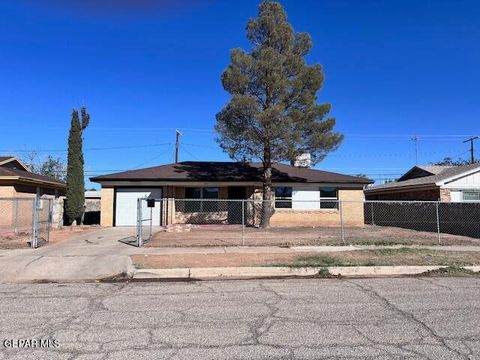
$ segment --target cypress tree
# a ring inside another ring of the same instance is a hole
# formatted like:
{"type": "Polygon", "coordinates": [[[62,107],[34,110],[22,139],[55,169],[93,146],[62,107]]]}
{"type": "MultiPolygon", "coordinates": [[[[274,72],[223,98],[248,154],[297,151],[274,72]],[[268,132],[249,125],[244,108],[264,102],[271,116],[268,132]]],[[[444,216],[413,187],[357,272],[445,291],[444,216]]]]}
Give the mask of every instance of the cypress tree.
{"type": "Polygon", "coordinates": [[[75,109],[72,110],[71,123],[68,139],[68,152],[67,175],[67,192],[66,213],[69,225],[76,221],[78,225],[81,221],[84,211],[85,192],[84,175],[83,139],[83,130],[88,126],[90,117],[85,107],[81,107],[81,121],[79,118],[79,112],[75,109]]]}

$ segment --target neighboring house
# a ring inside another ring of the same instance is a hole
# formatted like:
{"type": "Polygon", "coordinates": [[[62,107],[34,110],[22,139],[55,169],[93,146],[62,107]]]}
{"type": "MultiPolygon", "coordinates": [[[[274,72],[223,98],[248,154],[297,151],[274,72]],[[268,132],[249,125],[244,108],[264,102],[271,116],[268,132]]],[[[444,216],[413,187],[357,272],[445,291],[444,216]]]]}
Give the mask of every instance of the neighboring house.
{"type": "Polygon", "coordinates": [[[430,201],[457,202],[480,201],[480,163],[460,166],[416,166],[411,169],[400,178],[397,181],[377,186],[371,186],[365,190],[365,195],[367,200],[387,200],[430,201]]]}
{"type": "Polygon", "coordinates": [[[0,197],[28,197],[38,195],[49,195],[57,197],[64,194],[66,190],[66,184],[52,178],[31,172],[27,166],[23,164],[20,160],[13,156],[0,156],[0,197]]]}
{"type": "MultiPolygon", "coordinates": [[[[249,204],[260,204],[262,197],[262,167],[260,163],[224,162],[198,162],[190,161],[94,177],[90,180],[101,184],[101,226],[131,226],[136,224],[137,214],[137,199],[143,197],[163,199],[161,209],[157,206],[154,210],[153,225],[164,225],[193,222],[207,214],[212,222],[223,224],[241,223],[242,207],[232,202],[212,202],[211,199],[250,199],[249,204]],[[206,201],[183,201],[183,199],[210,199],[206,201]]],[[[282,164],[274,164],[272,173],[276,208],[271,219],[272,226],[298,226],[340,225],[340,218],[338,200],[351,201],[344,203],[344,223],[362,227],[364,223],[363,213],[364,187],[373,181],[368,179],[307,168],[303,168],[282,164]]],[[[258,225],[258,219],[252,213],[253,209],[246,207],[246,222],[250,225],[258,225]]]]}
{"type": "MultiPolygon", "coordinates": [[[[66,188],[65,184],[52,178],[33,173],[20,160],[13,156],[0,156],[0,226],[9,226],[18,221],[18,216],[24,222],[30,222],[32,218],[32,202],[19,200],[15,202],[10,198],[33,198],[36,196],[55,198],[65,194],[66,188]]],[[[53,217],[54,226],[61,225],[61,218],[62,206],[54,206],[53,217]]]]}

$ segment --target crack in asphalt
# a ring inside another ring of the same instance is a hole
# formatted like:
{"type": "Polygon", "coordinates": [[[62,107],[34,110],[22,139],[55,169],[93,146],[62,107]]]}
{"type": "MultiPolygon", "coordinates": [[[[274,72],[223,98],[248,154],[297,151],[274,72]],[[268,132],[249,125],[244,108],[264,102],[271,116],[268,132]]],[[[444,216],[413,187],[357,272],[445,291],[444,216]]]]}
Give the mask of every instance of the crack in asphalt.
{"type": "Polygon", "coordinates": [[[445,339],[436,334],[435,331],[424,322],[414,316],[413,314],[401,309],[390,302],[390,300],[385,297],[381,295],[371,287],[360,285],[362,284],[351,280],[346,280],[355,285],[365,293],[373,298],[378,300],[385,304],[386,307],[396,312],[404,317],[413,321],[418,324],[424,329],[435,339],[443,346],[447,349],[459,356],[467,360],[469,360],[468,356],[451,347],[446,343],[445,339]]]}

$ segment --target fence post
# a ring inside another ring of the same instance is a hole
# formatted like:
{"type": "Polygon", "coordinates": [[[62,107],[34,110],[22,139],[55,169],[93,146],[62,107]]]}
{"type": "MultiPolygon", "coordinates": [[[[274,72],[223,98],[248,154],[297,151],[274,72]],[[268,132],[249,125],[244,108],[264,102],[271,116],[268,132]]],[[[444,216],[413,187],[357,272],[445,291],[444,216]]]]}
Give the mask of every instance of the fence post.
{"type": "Polygon", "coordinates": [[[137,200],[137,246],[140,247],[142,246],[142,227],[141,208],[141,200],[139,197],[137,200]]]}
{"type": "Polygon", "coordinates": [[[37,225],[38,227],[37,220],[37,197],[36,195],[33,202],[32,215],[32,237],[31,246],[32,248],[36,248],[37,246],[37,241],[38,239],[37,234],[38,230],[37,225]]]}
{"type": "Polygon", "coordinates": [[[245,244],[244,234],[245,226],[245,200],[241,200],[242,212],[242,246],[246,245],[245,244]]]}
{"type": "Polygon", "coordinates": [[[371,202],[371,217],[372,225],[375,225],[374,216],[374,202],[371,202]]]}
{"type": "Polygon", "coordinates": [[[153,231],[153,208],[150,208],[150,222],[149,241],[151,240],[153,231]]]}
{"type": "Polygon", "coordinates": [[[17,199],[14,200],[15,204],[15,212],[14,229],[15,235],[19,234],[18,233],[18,210],[19,200],[17,199]]]}
{"type": "Polygon", "coordinates": [[[340,218],[341,236],[341,240],[344,245],[346,245],[345,240],[344,232],[343,215],[343,210],[342,201],[339,201],[339,212],[340,218]]]}
{"type": "Polygon", "coordinates": [[[52,199],[48,199],[48,210],[47,229],[47,242],[49,242],[50,238],[50,232],[52,227],[53,211],[53,201],[52,199]]]}
{"type": "Polygon", "coordinates": [[[441,242],[440,222],[439,211],[439,203],[437,200],[436,205],[436,212],[437,228],[438,240],[438,244],[442,243],[441,242]]]}

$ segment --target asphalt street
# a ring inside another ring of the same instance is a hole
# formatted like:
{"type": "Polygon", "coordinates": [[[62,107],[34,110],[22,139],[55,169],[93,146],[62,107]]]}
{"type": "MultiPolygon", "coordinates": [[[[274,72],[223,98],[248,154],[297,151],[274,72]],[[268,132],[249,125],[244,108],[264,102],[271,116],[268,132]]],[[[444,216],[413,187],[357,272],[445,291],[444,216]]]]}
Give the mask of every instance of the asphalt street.
{"type": "Polygon", "coordinates": [[[325,359],[480,359],[480,278],[386,278],[349,280],[315,279],[224,281],[169,283],[150,283],[30,284],[0,285],[0,358],[25,359],[325,359]]]}

